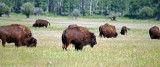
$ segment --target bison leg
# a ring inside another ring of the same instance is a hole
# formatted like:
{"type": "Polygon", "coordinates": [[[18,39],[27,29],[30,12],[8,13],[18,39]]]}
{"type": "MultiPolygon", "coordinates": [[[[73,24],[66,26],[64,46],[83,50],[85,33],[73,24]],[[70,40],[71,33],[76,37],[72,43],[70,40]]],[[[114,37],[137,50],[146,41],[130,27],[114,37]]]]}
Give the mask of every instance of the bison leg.
{"type": "Polygon", "coordinates": [[[83,49],[83,45],[81,44],[76,44],[75,47],[76,50],[82,50],[83,49]]]}
{"type": "Polygon", "coordinates": [[[47,24],[45,27],[47,28],[47,24]]]}
{"type": "Polygon", "coordinates": [[[127,32],[125,30],[125,35],[127,35],[127,32]]]}
{"type": "Polygon", "coordinates": [[[18,41],[18,43],[17,47],[23,46],[22,45],[21,41],[18,41]]]}
{"type": "Polygon", "coordinates": [[[64,44],[62,47],[64,51],[64,48],[67,52],[67,48],[69,44],[64,44]]]}
{"type": "Polygon", "coordinates": [[[6,40],[4,39],[2,39],[2,46],[5,47],[6,40]]]}
{"type": "Polygon", "coordinates": [[[79,46],[79,50],[82,50],[83,49],[83,45],[82,44],[79,46]]]}
{"type": "Polygon", "coordinates": [[[101,31],[99,34],[100,38],[101,38],[103,34],[102,33],[101,31]]]}
{"type": "Polygon", "coordinates": [[[18,42],[15,42],[15,46],[18,47],[18,42]]]}

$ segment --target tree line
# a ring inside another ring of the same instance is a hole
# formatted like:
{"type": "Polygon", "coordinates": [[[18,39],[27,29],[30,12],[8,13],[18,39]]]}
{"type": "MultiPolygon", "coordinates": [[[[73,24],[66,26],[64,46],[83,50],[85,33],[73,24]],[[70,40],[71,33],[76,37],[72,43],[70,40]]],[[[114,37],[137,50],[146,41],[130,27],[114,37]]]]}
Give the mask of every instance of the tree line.
{"type": "Polygon", "coordinates": [[[56,15],[65,16],[71,15],[71,13],[75,10],[73,9],[79,10],[80,14],[84,16],[88,15],[92,16],[93,15],[103,15],[111,17],[114,16],[122,16],[132,18],[142,19],[155,18],[158,20],[160,20],[160,0],[0,0],[1,3],[4,3],[11,8],[11,11],[17,13],[21,13],[22,10],[21,6],[26,3],[28,2],[32,3],[34,7],[39,8],[45,12],[46,13],[52,13],[56,15]]]}

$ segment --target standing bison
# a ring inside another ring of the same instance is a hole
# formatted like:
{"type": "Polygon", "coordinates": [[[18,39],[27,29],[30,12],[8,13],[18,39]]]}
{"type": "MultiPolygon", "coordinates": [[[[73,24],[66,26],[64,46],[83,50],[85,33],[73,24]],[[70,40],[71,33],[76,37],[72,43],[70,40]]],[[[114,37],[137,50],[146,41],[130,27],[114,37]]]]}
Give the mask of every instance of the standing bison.
{"type": "Polygon", "coordinates": [[[115,26],[111,25],[110,26],[107,22],[106,24],[100,26],[99,29],[99,33],[100,31],[99,35],[100,37],[104,36],[102,37],[113,38],[111,37],[116,38],[118,34],[117,34],[115,26]]]}
{"type": "Polygon", "coordinates": [[[151,39],[160,39],[160,31],[158,27],[156,26],[154,26],[149,29],[149,34],[151,39]]]}
{"type": "Polygon", "coordinates": [[[80,26],[74,25],[69,25],[68,28],[63,31],[62,36],[62,41],[63,45],[62,48],[66,50],[67,50],[67,48],[71,42],[73,45],[74,45],[76,50],[81,50],[84,48],[82,47],[88,44],[90,44],[91,48],[92,47],[96,44],[97,44],[96,39],[96,35],[95,37],[94,33],[88,31],[88,29],[80,26]]]}
{"type": "Polygon", "coordinates": [[[46,20],[38,19],[38,21],[37,19],[33,25],[33,27],[46,27],[47,28],[49,24],[50,26],[50,23],[46,20]]]}
{"type": "Polygon", "coordinates": [[[35,46],[37,44],[36,40],[37,41],[36,39],[32,37],[32,33],[31,33],[30,29],[23,25],[19,24],[14,24],[6,26],[1,26],[0,29],[0,38],[2,41],[2,46],[5,47],[5,43],[7,42],[8,43],[12,43],[12,42],[16,44],[14,45],[18,47],[27,45],[29,47],[35,46]]]}
{"type": "Polygon", "coordinates": [[[122,26],[121,30],[120,34],[121,32],[121,35],[127,35],[127,33],[129,29],[130,28],[125,27],[127,26],[122,26]]]}

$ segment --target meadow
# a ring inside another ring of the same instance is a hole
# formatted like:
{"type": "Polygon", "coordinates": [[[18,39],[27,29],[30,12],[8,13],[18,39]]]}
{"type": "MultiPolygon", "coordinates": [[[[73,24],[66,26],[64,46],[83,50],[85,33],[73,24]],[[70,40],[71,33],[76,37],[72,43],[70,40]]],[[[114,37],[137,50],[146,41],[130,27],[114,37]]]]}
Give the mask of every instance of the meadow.
{"type": "Polygon", "coordinates": [[[25,47],[18,47],[18,48],[12,43],[8,44],[7,42],[6,47],[4,47],[0,46],[0,67],[159,67],[160,65],[160,40],[154,40],[150,39],[148,30],[150,29],[148,28],[155,25],[160,27],[160,23],[152,21],[152,20],[147,21],[139,20],[134,20],[121,18],[118,20],[113,22],[108,19],[107,20],[104,18],[100,19],[92,18],[94,19],[88,18],[79,18],[76,20],[72,20],[72,19],[68,17],[40,16],[31,16],[31,18],[25,18],[25,16],[21,15],[14,15],[14,14],[10,16],[12,17],[1,17],[0,20],[0,26],[14,24],[14,23],[23,24],[30,28],[34,37],[37,39],[38,43],[37,42],[37,47],[30,48],[23,46],[25,47]],[[76,51],[72,45],[70,44],[67,51],[62,50],[62,46],[61,37],[63,30],[66,29],[69,24],[74,24],[72,23],[77,24],[86,27],[92,32],[94,32],[96,36],[97,40],[97,44],[92,48],[88,45],[84,47],[85,48],[81,51],[76,51]],[[118,38],[109,38],[111,39],[104,38],[100,38],[98,29],[99,25],[104,24],[109,23],[117,26],[118,38]],[[44,19],[48,20],[51,24],[48,28],[33,28],[32,25],[35,21],[37,19],[44,19]],[[128,32],[128,35],[124,36],[119,33],[122,26],[127,24],[129,28],[129,26],[132,26],[128,32]],[[142,25],[141,27],[137,27],[136,25],[142,25]],[[149,26],[149,27],[145,27],[145,26],[149,26]]]}

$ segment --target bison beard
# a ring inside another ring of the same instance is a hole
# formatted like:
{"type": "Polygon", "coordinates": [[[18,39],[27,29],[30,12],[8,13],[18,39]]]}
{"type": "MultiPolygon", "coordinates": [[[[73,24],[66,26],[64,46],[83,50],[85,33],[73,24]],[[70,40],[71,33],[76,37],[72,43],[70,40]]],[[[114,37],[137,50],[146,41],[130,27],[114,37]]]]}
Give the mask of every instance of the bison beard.
{"type": "MultiPolygon", "coordinates": [[[[31,38],[32,34],[30,30],[30,29],[23,25],[17,24],[13,24],[11,25],[5,26],[1,26],[0,29],[0,39],[2,40],[2,44],[4,48],[5,46],[6,41],[8,43],[12,43],[12,42],[16,44],[14,45],[18,47],[22,46],[22,43],[31,39],[36,39],[32,37],[31,38]]],[[[34,43],[33,41],[32,45],[34,43]]],[[[26,44],[29,45],[31,44],[26,44]]]]}
{"type": "Polygon", "coordinates": [[[160,31],[158,27],[156,26],[154,26],[149,29],[149,34],[151,39],[160,39],[160,31]]]}
{"type": "Polygon", "coordinates": [[[82,47],[88,44],[90,44],[91,48],[92,47],[98,42],[96,42],[96,38],[94,34],[90,32],[82,31],[83,29],[82,30],[83,27],[76,26],[78,27],[71,28],[67,28],[67,29],[63,31],[62,37],[62,41],[63,45],[62,48],[66,50],[67,50],[67,48],[71,42],[73,45],[74,45],[76,50],[81,50],[84,48],[82,47]]]}
{"type": "Polygon", "coordinates": [[[46,27],[47,28],[49,24],[50,26],[50,23],[46,20],[38,19],[38,21],[37,19],[33,25],[33,27],[46,27]]]}

